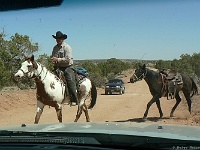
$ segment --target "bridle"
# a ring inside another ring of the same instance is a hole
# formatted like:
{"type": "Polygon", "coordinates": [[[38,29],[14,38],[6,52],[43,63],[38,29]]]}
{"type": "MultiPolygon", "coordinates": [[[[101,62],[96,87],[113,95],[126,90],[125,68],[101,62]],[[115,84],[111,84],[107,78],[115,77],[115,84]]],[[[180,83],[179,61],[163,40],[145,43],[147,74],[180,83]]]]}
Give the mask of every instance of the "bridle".
{"type": "MultiPolygon", "coordinates": [[[[35,74],[31,77],[28,76],[28,73],[32,73],[33,69],[37,69],[34,67],[34,64],[30,65],[32,66],[28,66],[28,70],[29,71],[25,72],[21,69],[20,69],[23,73],[26,78],[32,79],[35,78],[33,79],[37,78],[40,79],[40,76],[43,71],[43,67],[44,68],[42,65],[42,70],[40,72],[37,76],[35,74]]],[[[45,78],[44,76],[43,80],[40,81],[43,81],[45,79],[48,71],[46,71],[45,78]]]]}
{"type": "Polygon", "coordinates": [[[147,69],[144,70],[146,71],[142,73],[139,77],[134,73],[133,75],[136,79],[137,81],[141,80],[145,78],[147,74],[147,69]]]}
{"type": "Polygon", "coordinates": [[[25,77],[30,79],[33,78],[34,78],[34,76],[30,77],[29,78],[28,73],[32,73],[33,69],[33,67],[29,66],[28,69],[28,71],[27,72],[23,72],[25,71],[20,68],[20,71],[22,71],[25,77]],[[31,67],[31,69],[29,68],[31,67]]]}

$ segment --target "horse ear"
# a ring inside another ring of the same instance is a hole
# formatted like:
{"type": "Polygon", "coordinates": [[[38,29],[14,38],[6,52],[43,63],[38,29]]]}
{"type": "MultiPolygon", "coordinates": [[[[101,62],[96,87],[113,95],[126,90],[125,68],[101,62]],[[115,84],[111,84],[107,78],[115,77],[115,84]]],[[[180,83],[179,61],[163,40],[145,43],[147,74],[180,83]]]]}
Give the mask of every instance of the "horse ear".
{"type": "Polygon", "coordinates": [[[32,57],[31,55],[30,59],[33,63],[34,61],[34,55],[32,53],[32,57]]]}
{"type": "Polygon", "coordinates": [[[146,64],[144,64],[142,68],[145,69],[146,68],[146,64]]]}
{"type": "Polygon", "coordinates": [[[38,67],[37,63],[34,61],[34,55],[32,54],[31,58],[30,56],[30,60],[32,63],[34,68],[37,69],[38,67]]]}

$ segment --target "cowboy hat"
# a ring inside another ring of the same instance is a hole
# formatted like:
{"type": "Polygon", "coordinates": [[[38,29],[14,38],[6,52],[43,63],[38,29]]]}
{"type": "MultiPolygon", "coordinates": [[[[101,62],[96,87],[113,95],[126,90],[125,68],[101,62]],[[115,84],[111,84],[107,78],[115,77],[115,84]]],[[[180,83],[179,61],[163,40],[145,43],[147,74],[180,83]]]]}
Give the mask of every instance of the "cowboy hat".
{"type": "Polygon", "coordinates": [[[67,39],[67,35],[62,33],[61,31],[57,31],[56,33],[56,37],[54,34],[53,36],[52,34],[53,38],[57,39],[58,38],[62,38],[67,39]]]}

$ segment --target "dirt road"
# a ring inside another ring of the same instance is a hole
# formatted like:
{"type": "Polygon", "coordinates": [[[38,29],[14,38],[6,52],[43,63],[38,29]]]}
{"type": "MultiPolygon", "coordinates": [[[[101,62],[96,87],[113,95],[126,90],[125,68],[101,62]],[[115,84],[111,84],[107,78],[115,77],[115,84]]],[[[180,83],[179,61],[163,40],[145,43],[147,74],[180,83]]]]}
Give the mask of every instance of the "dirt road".
{"type": "MultiPolygon", "coordinates": [[[[141,118],[142,118],[148,102],[152,97],[150,94],[148,87],[145,81],[143,80],[132,84],[128,83],[131,73],[130,71],[127,76],[123,78],[126,83],[126,89],[125,94],[121,95],[104,95],[104,89],[98,89],[98,97],[96,106],[91,110],[88,111],[92,122],[110,122],[114,121],[119,122],[140,122],[141,118]]],[[[19,90],[19,91],[0,92],[0,112],[0,126],[14,125],[29,124],[33,124],[36,112],[36,105],[35,90],[27,90],[23,91],[19,90]]],[[[174,104],[175,104],[175,100],[168,100],[165,98],[161,98],[161,105],[164,115],[164,119],[160,121],[156,120],[159,115],[156,105],[157,104],[153,104],[149,111],[148,118],[146,122],[151,123],[181,124],[192,125],[199,125],[199,111],[192,114],[189,114],[184,98],[181,103],[177,109],[174,114],[175,115],[174,119],[169,117],[170,111],[174,104]]],[[[54,108],[46,106],[44,110],[39,123],[41,124],[48,123],[58,123],[57,117],[54,108]]],[[[70,107],[66,104],[63,108],[63,122],[73,122],[75,118],[77,107],[70,107]]],[[[85,117],[83,113],[78,122],[85,122],[85,117]]],[[[196,96],[196,100],[200,98],[196,96]]]]}

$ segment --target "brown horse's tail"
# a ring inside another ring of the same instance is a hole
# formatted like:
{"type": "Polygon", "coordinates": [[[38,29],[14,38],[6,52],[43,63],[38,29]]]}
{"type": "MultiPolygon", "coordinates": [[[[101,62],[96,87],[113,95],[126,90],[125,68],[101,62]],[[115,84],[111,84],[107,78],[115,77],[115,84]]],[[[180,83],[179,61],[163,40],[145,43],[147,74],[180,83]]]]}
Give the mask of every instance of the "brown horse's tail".
{"type": "Polygon", "coordinates": [[[190,77],[190,78],[192,82],[192,90],[191,88],[192,92],[192,95],[189,97],[193,97],[193,95],[197,95],[198,93],[198,88],[196,84],[193,79],[193,78],[190,77]]]}
{"type": "Polygon", "coordinates": [[[95,85],[94,82],[91,81],[92,86],[91,91],[91,102],[89,106],[88,105],[88,109],[91,109],[95,106],[97,98],[97,90],[95,85]]]}

